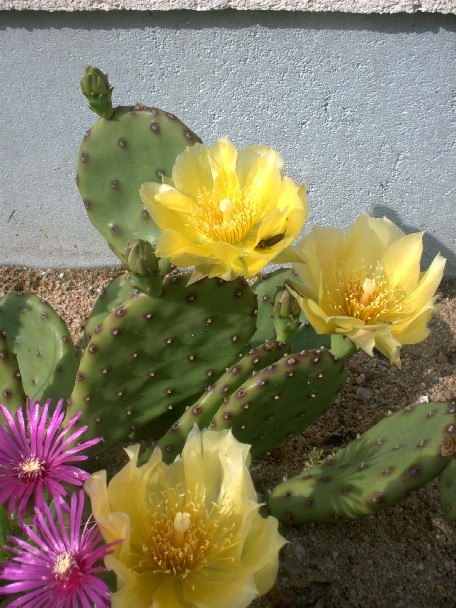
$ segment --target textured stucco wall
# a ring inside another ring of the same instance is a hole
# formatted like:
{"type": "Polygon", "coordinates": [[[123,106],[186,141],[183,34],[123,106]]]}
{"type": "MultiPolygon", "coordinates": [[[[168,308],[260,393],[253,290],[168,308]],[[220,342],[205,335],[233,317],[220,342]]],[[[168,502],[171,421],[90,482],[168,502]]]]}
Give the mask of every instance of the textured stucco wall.
{"type": "Polygon", "coordinates": [[[168,10],[185,9],[202,11],[206,10],[221,9],[254,10],[276,10],[320,12],[331,11],[362,13],[396,13],[401,12],[414,13],[420,11],[427,12],[456,13],[456,0],[0,0],[0,9],[62,11],[99,10],[168,10]]]}
{"type": "Polygon", "coordinates": [[[455,17],[439,15],[363,15],[219,11],[210,13],[183,12],[50,13],[30,12],[0,12],[0,75],[2,88],[0,166],[0,263],[44,266],[96,266],[117,262],[87,219],[74,182],[76,158],[82,135],[95,119],[78,89],[84,66],[91,63],[110,73],[116,104],[140,101],[174,112],[207,142],[228,134],[239,147],[261,142],[279,149],[286,160],[287,174],[308,186],[311,216],[305,230],[315,223],[347,227],[363,208],[376,215],[385,214],[408,230],[429,230],[426,242],[428,256],[439,250],[450,259],[452,274],[456,276],[454,131],[455,17]]]}

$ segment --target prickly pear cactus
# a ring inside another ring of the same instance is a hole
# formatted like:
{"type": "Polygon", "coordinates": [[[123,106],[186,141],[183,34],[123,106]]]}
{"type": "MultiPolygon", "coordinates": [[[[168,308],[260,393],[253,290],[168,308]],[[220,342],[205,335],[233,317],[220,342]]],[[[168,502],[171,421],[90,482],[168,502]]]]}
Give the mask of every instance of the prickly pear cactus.
{"type": "Polygon", "coordinates": [[[0,330],[0,403],[4,404],[11,412],[15,412],[17,408],[24,405],[26,400],[21,381],[21,376],[15,355],[8,345],[5,333],[0,330]]]}
{"type": "Polygon", "coordinates": [[[286,522],[325,521],[353,518],[375,513],[400,501],[411,491],[424,485],[439,474],[448,464],[448,458],[442,455],[443,438],[449,435],[456,436],[456,409],[447,403],[427,403],[414,406],[386,417],[362,436],[337,453],[333,460],[304,471],[298,476],[279,485],[274,489],[268,501],[271,513],[286,522]]]}
{"type": "Polygon", "coordinates": [[[105,439],[98,451],[106,449],[147,427],[152,437],[159,432],[163,433],[183,412],[188,405],[244,351],[255,329],[257,298],[241,278],[230,283],[218,279],[204,280],[186,287],[189,275],[168,275],[163,282],[163,295],[155,299],[137,291],[94,329],[92,337],[81,359],[68,415],[80,409],[83,413],[80,422],[89,426],[85,436],[100,436],[105,439]],[[161,431],[160,418],[168,414],[173,417],[161,431]]]}
{"type": "Polygon", "coordinates": [[[176,157],[188,146],[201,140],[173,114],[154,107],[147,107],[141,104],[111,108],[111,90],[107,77],[98,70],[88,67],[81,83],[82,89],[90,101],[92,109],[104,116],[98,120],[86,134],[80,149],[77,174],[78,187],[90,220],[106,239],[114,253],[123,260],[129,243],[135,239],[141,239],[154,243],[158,234],[158,229],[145,209],[139,196],[139,190],[142,182],[153,181],[161,182],[163,175],[169,177],[176,157]]]}
{"type": "Polygon", "coordinates": [[[0,302],[0,328],[5,332],[10,350],[16,355],[25,394],[33,400],[67,398],[72,390],[78,362],[74,345],[66,325],[49,304],[39,299],[36,295],[21,293],[9,293],[0,302]]]}
{"type": "Polygon", "coordinates": [[[327,410],[347,380],[347,374],[344,363],[335,359],[328,350],[315,350],[285,356],[258,372],[241,385],[236,391],[226,398],[211,422],[211,428],[218,430],[230,428],[238,440],[252,445],[251,452],[253,458],[279,445],[289,436],[293,436],[301,432],[327,410]]]}
{"type": "Polygon", "coordinates": [[[103,290],[96,302],[86,322],[84,329],[84,333],[82,341],[82,348],[86,347],[95,329],[104,319],[107,315],[111,313],[117,308],[129,297],[136,291],[132,287],[129,275],[123,274],[111,281],[103,290]]]}
{"type": "Polygon", "coordinates": [[[192,405],[188,407],[180,418],[176,420],[166,434],[157,442],[157,446],[161,448],[164,461],[169,462],[173,461],[180,452],[191,429],[196,423],[201,429],[208,427],[213,417],[221,406],[238,387],[248,378],[264,367],[275,362],[285,351],[285,346],[277,341],[270,341],[251,350],[232,366],[215,382],[209,385],[201,397],[192,405]]]}
{"type": "Polygon", "coordinates": [[[439,478],[441,499],[443,511],[446,518],[450,521],[456,521],[456,433],[452,432],[451,436],[449,433],[444,439],[443,448],[443,454],[451,457],[451,459],[446,467],[442,471],[439,478]]]}

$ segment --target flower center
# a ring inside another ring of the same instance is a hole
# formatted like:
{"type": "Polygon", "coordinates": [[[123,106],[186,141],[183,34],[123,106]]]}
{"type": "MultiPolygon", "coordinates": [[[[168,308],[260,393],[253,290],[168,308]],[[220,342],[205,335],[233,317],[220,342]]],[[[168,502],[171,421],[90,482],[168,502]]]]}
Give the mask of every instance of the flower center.
{"type": "Polygon", "coordinates": [[[46,470],[45,463],[36,457],[28,456],[19,464],[17,468],[18,474],[18,478],[25,483],[28,483],[37,479],[43,478],[46,470]]]}
{"type": "Polygon", "coordinates": [[[198,571],[214,560],[229,559],[225,553],[236,544],[234,537],[235,526],[231,508],[214,503],[207,509],[201,496],[192,498],[189,493],[179,494],[169,489],[164,496],[153,496],[143,525],[147,526],[143,544],[135,571],[167,574],[184,579],[189,573],[198,571]],[[181,505],[185,507],[179,511],[181,505]]]}
{"type": "Polygon", "coordinates": [[[82,574],[78,564],[74,556],[69,551],[64,551],[57,556],[54,563],[53,572],[56,580],[65,590],[70,589],[79,584],[82,574]]]}
{"type": "Polygon", "coordinates": [[[335,273],[333,281],[328,285],[326,293],[331,311],[333,314],[346,316],[362,320],[367,324],[383,323],[388,324],[395,322],[400,315],[405,313],[404,301],[405,297],[398,287],[393,287],[382,274],[381,269],[371,269],[369,271],[353,272],[348,268],[335,273]]]}
{"type": "Polygon", "coordinates": [[[210,190],[205,189],[199,192],[197,199],[192,207],[190,216],[193,227],[212,242],[220,241],[232,244],[239,243],[248,233],[251,229],[269,211],[269,201],[260,200],[252,195],[248,188],[230,187],[226,186],[223,190],[210,190]]]}

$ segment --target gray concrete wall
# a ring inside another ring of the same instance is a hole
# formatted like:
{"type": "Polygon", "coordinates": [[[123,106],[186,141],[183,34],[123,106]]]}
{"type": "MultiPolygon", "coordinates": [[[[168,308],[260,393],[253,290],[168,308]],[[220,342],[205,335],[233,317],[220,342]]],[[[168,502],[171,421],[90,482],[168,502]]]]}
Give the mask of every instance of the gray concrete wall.
{"type": "Polygon", "coordinates": [[[174,112],[208,143],[226,134],[240,147],[260,142],[277,148],[285,156],[287,172],[294,180],[307,182],[311,212],[305,231],[315,224],[348,226],[363,209],[375,215],[387,215],[407,231],[426,229],[427,260],[439,250],[449,258],[450,275],[456,276],[455,208],[454,111],[456,18],[450,15],[428,14],[369,15],[332,13],[215,11],[50,13],[22,11],[0,11],[0,74],[2,93],[0,112],[0,264],[79,267],[115,264],[117,260],[87,219],[74,182],[76,159],[81,137],[95,119],[79,91],[79,80],[86,64],[94,64],[107,71],[115,88],[115,103],[144,102],[174,112]]]}

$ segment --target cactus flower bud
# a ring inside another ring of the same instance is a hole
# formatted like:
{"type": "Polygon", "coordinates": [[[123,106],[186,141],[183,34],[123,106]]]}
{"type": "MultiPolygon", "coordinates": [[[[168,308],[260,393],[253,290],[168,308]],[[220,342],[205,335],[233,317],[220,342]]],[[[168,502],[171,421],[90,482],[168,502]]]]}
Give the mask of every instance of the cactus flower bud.
{"type": "Polygon", "coordinates": [[[155,255],[155,250],[151,243],[141,239],[136,239],[130,243],[127,252],[126,263],[133,274],[140,276],[145,276],[154,273],[158,270],[158,259],[155,255]]]}
{"type": "Polygon", "coordinates": [[[91,109],[105,119],[110,119],[114,112],[111,99],[113,87],[109,86],[108,76],[98,69],[88,65],[84,71],[84,75],[80,82],[82,92],[88,99],[91,109]]]}
{"type": "Polygon", "coordinates": [[[300,325],[299,317],[301,310],[297,301],[285,287],[278,288],[274,301],[272,318],[278,340],[283,343],[288,343],[294,333],[300,325]]]}

